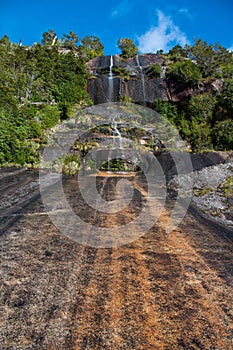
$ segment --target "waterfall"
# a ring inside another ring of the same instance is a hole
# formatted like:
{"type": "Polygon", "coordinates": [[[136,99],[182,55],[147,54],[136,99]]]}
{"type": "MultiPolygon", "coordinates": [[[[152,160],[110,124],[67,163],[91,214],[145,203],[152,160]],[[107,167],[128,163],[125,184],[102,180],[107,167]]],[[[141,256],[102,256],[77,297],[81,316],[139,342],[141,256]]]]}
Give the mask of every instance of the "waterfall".
{"type": "Polygon", "coordinates": [[[113,120],[112,128],[114,132],[114,134],[118,137],[119,143],[119,147],[121,150],[122,146],[122,136],[118,128],[117,127],[117,123],[114,121],[113,120]]]}
{"type": "Polygon", "coordinates": [[[162,66],[162,78],[166,78],[166,66],[162,66]]]}
{"type": "Polygon", "coordinates": [[[139,57],[140,56],[136,55],[136,62],[140,70],[141,78],[142,88],[143,100],[144,104],[146,102],[146,98],[145,83],[145,75],[144,77],[142,66],[141,66],[139,61],[139,57]]]}
{"type": "Polygon", "coordinates": [[[113,118],[110,123],[111,123],[112,133],[116,138],[117,139],[112,139],[113,144],[112,145],[113,149],[111,149],[108,151],[107,164],[107,172],[111,172],[111,161],[114,159],[118,159],[118,155],[119,157],[120,155],[118,151],[120,149],[122,149],[122,136],[117,126],[117,122],[113,118]]]}
{"type": "Polygon", "coordinates": [[[113,74],[112,70],[113,66],[113,57],[111,54],[110,59],[109,71],[108,82],[108,102],[113,102],[113,74]]]}
{"type": "Polygon", "coordinates": [[[110,152],[108,153],[107,166],[107,172],[110,172],[110,163],[111,159],[110,152]]]}

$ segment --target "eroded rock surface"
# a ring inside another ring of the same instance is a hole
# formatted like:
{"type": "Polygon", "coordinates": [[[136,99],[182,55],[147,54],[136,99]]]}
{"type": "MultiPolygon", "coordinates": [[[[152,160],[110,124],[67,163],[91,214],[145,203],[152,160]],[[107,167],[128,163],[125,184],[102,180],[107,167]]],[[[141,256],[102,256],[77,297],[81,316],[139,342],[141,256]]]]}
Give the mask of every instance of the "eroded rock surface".
{"type": "MultiPolygon", "coordinates": [[[[54,224],[45,209],[40,195],[35,187],[17,202],[8,207],[0,208],[1,217],[0,224],[0,303],[1,323],[0,338],[2,350],[114,350],[133,349],[142,350],[233,349],[233,326],[232,308],[233,279],[232,266],[233,257],[232,237],[227,236],[224,228],[218,229],[197,220],[189,211],[179,226],[169,233],[165,229],[175,203],[174,199],[167,198],[166,204],[159,218],[145,234],[132,242],[119,247],[99,248],[83,245],[60,232],[54,224]]],[[[74,212],[91,225],[110,229],[130,223],[140,212],[146,201],[147,185],[144,176],[131,176],[127,178],[135,188],[133,200],[129,205],[118,213],[103,213],[90,207],[84,202],[76,177],[63,176],[63,186],[65,195],[74,212]]],[[[38,181],[38,172],[14,169],[12,171],[1,169],[0,174],[1,199],[14,197],[16,189],[38,181]]],[[[97,187],[109,204],[115,197],[117,181],[124,179],[124,175],[116,177],[110,175],[106,178],[102,175],[97,178],[97,187]]],[[[50,189],[53,201],[53,215],[59,217],[63,214],[56,191],[56,182],[50,189]]],[[[151,216],[156,215],[160,199],[155,199],[153,205],[148,209],[151,216]]],[[[219,165],[218,171],[226,176],[232,163],[219,165]]],[[[79,235],[94,235],[91,227],[84,231],[80,231],[79,235]]],[[[137,232],[139,226],[135,226],[133,231],[137,232]]],[[[210,167],[214,175],[215,167],[210,167]]],[[[212,185],[217,184],[213,179],[212,185]]],[[[67,226],[71,223],[67,219],[67,226]]]]}
{"type": "Polygon", "coordinates": [[[233,162],[231,161],[226,163],[203,168],[202,170],[196,171],[190,174],[186,174],[173,177],[169,184],[169,188],[176,191],[181,197],[192,196],[192,203],[198,210],[212,218],[213,220],[233,229],[233,162]]]}

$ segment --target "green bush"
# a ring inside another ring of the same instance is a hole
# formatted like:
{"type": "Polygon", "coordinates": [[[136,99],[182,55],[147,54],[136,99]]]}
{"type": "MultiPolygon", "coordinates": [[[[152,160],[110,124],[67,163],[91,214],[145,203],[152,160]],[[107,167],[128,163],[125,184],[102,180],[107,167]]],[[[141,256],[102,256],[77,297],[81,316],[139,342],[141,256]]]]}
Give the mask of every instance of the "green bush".
{"type": "Polygon", "coordinates": [[[135,45],[133,40],[129,38],[122,38],[118,40],[117,44],[118,48],[122,51],[122,56],[126,58],[128,58],[136,56],[138,53],[138,49],[136,45],[135,45]]]}
{"type": "Polygon", "coordinates": [[[48,105],[44,105],[41,110],[41,112],[40,116],[42,128],[45,129],[51,128],[57,124],[59,122],[60,118],[60,112],[57,106],[48,105]]]}
{"type": "Polygon", "coordinates": [[[201,82],[202,78],[201,72],[200,71],[196,64],[194,63],[190,60],[184,60],[186,61],[177,62],[173,63],[167,67],[167,75],[170,79],[176,83],[182,84],[184,88],[185,87],[196,87],[201,82]]]}
{"type": "Polygon", "coordinates": [[[69,175],[75,175],[78,171],[80,167],[80,162],[77,155],[75,154],[70,154],[72,155],[67,155],[64,160],[62,171],[64,174],[69,175]]]}
{"type": "Polygon", "coordinates": [[[120,101],[124,103],[132,103],[132,100],[130,96],[126,95],[120,97],[120,101]]]}
{"type": "Polygon", "coordinates": [[[129,72],[124,68],[122,67],[113,67],[113,73],[122,78],[127,80],[128,79],[130,78],[129,72]]]}
{"type": "Polygon", "coordinates": [[[174,46],[168,53],[170,57],[173,61],[178,61],[184,59],[182,58],[187,58],[187,51],[179,45],[174,46]]]}
{"type": "Polygon", "coordinates": [[[211,122],[213,118],[213,114],[217,101],[216,97],[208,93],[202,93],[204,94],[199,94],[195,96],[190,99],[187,112],[188,112],[189,117],[190,117],[201,123],[206,122],[210,123],[211,122]]]}
{"type": "Polygon", "coordinates": [[[220,150],[233,150],[233,120],[231,119],[226,119],[228,120],[221,121],[216,123],[212,131],[212,136],[213,142],[215,149],[220,150]]]}
{"type": "Polygon", "coordinates": [[[160,78],[162,73],[162,68],[159,64],[155,64],[150,66],[149,76],[152,78],[160,78]]]}
{"type": "Polygon", "coordinates": [[[178,115],[177,106],[173,103],[169,101],[164,101],[161,99],[156,99],[153,104],[152,107],[154,110],[162,116],[175,123],[179,118],[178,115]]]}
{"type": "Polygon", "coordinates": [[[223,191],[225,197],[232,196],[233,196],[233,176],[229,176],[226,180],[220,187],[223,191]]]}

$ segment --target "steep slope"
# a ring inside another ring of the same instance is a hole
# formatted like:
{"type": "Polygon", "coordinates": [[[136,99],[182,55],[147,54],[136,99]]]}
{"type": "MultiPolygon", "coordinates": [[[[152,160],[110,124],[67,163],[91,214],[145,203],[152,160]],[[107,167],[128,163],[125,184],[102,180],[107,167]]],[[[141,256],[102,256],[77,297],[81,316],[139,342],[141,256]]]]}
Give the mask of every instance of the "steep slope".
{"type": "MultiPolygon", "coordinates": [[[[232,308],[233,279],[232,274],[232,241],[227,238],[223,231],[201,223],[188,213],[179,228],[170,233],[165,232],[164,227],[174,203],[169,199],[159,220],[144,236],[133,242],[117,248],[99,249],[81,245],[60,233],[52,223],[43,208],[40,196],[30,197],[30,203],[21,203],[21,209],[2,211],[4,221],[1,225],[1,292],[0,296],[1,322],[1,350],[27,349],[54,350],[134,349],[143,350],[231,349],[233,345],[232,331],[233,327],[232,308]]],[[[84,203],[75,178],[66,178],[63,181],[66,196],[75,211],[91,224],[110,228],[130,221],[143,204],[145,185],[143,178],[130,178],[137,187],[134,205],[126,208],[119,214],[97,215],[84,203]]],[[[110,201],[115,197],[116,178],[110,177],[106,180],[100,176],[97,180],[97,186],[103,189],[103,195],[110,201]]],[[[22,180],[26,185],[27,179],[36,177],[32,173],[22,174],[22,180]]],[[[3,189],[7,186],[7,176],[13,176],[14,172],[4,177],[5,181],[0,183],[3,189]]],[[[58,207],[53,215],[62,215],[58,207]]],[[[156,205],[150,208],[152,214],[157,210],[156,205]]],[[[55,185],[50,191],[57,190],[55,185]]],[[[81,232],[87,235],[91,232],[81,232]]]]}

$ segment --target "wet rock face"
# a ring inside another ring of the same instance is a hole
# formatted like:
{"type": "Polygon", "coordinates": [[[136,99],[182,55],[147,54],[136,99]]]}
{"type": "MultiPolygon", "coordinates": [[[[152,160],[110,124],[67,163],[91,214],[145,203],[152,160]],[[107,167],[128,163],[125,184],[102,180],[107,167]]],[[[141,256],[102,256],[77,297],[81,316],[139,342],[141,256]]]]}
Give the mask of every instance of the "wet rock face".
{"type": "Polygon", "coordinates": [[[144,54],[125,59],[119,55],[111,56],[102,56],[94,58],[87,63],[91,77],[88,81],[87,90],[94,104],[124,101],[125,98],[129,98],[134,103],[138,103],[149,106],[157,99],[161,99],[165,101],[169,100],[174,102],[178,102],[186,98],[192,97],[200,93],[207,92],[214,94],[218,93],[222,89],[223,79],[217,79],[209,83],[201,83],[197,88],[185,87],[184,85],[173,82],[166,77],[166,66],[164,60],[160,54],[144,54]],[[156,64],[161,66],[161,76],[154,78],[151,67],[156,64]],[[113,93],[109,99],[110,70],[111,60],[112,62],[113,93]]]}
{"type": "Polygon", "coordinates": [[[166,96],[164,88],[164,83],[163,79],[145,79],[144,83],[145,87],[145,90],[143,94],[142,83],[141,78],[136,78],[138,79],[129,79],[131,80],[121,82],[121,96],[130,96],[132,100],[132,102],[141,103],[145,102],[146,103],[152,103],[158,98],[165,100],[167,99],[166,96]]]}
{"type": "Polygon", "coordinates": [[[90,70],[93,70],[105,68],[108,69],[108,68],[110,64],[110,56],[100,56],[93,59],[88,62],[88,66],[90,70]]]}
{"type": "Polygon", "coordinates": [[[100,73],[100,75],[96,77],[93,79],[89,79],[88,82],[87,86],[87,90],[90,95],[92,100],[95,105],[108,102],[116,102],[120,100],[120,88],[121,82],[120,78],[115,77],[113,80],[113,89],[112,100],[114,101],[109,101],[109,89],[108,91],[109,84],[108,77],[105,75],[101,75],[100,73]]]}
{"type": "Polygon", "coordinates": [[[135,103],[147,104],[153,103],[158,98],[165,100],[169,99],[168,98],[166,78],[152,78],[149,76],[150,66],[156,64],[163,65],[163,59],[157,54],[148,54],[126,59],[124,59],[120,55],[113,56],[113,88],[112,101],[109,97],[109,79],[111,56],[96,57],[88,63],[89,70],[92,75],[92,78],[88,80],[87,91],[89,93],[94,104],[98,104],[108,102],[116,102],[124,100],[125,97],[130,97],[131,101],[135,103]]]}
{"type": "MultiPolygon", "coordinates": [[[[113,55],[113,64],[115,67],[119,67],[124,68],[136,74],[140,71],[136,57],[131,57],[127,59],[123,58],[119,55],[115,55],[114,57],[113,55]]],[[[96,72],[103,69],[108,69],[110,65],[110,62],[111,56],[99,56],[89,61],[88,64],[89,69],[93,72],[96,71],[96,72]]],[[[140,66],[145,69],[151,65],[158,63],[157,64],[163,65],[163,59],[160,55],[156,54],[144,54],[138,56],[138,59],[140,66]]]]}

